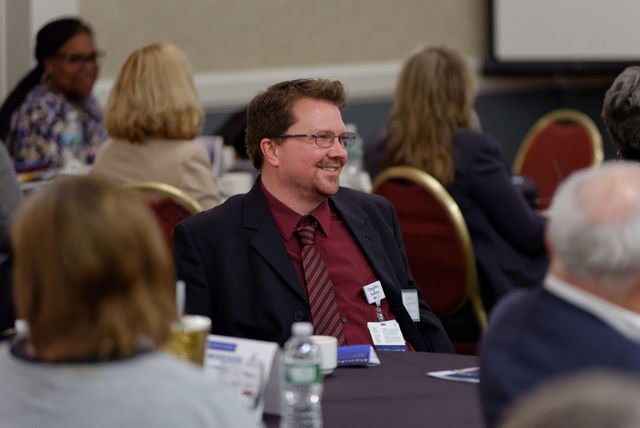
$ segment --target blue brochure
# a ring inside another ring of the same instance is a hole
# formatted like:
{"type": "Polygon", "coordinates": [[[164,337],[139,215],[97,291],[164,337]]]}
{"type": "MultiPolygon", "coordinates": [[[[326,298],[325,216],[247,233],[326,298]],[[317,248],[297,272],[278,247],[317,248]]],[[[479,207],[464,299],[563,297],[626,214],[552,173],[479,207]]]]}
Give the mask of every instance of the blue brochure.
{"type": "Polygon", "coordinates": [[[338,346],[338,356],[337,367],[363,366],[375,366],[380,365],[380,361],[374,349],[371,345],[347,345],[347,346],[338,346]]]}

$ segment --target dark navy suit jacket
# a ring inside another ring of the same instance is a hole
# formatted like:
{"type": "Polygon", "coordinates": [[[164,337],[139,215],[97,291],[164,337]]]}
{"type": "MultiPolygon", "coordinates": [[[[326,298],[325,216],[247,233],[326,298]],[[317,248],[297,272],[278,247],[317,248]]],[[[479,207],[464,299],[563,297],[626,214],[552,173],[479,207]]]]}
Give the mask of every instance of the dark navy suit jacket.
{"type": "Polygon", "coordinates": [[[509,291],[521,287],[534,287],[541,283],[547,270],[548,262],[544,245],[544,231],[547,219],[535,214],[519,191],[512,185],[510,173],[502,156],[500,147],[497,142],[487,135],[469,130],[462,130],[455,134],[452,142],[455,164],[454,182],[448,189],[460,208],[470,233],[477,262],[480,289],[485,306],[490,309],[497,300],[509,291]]]}
{"type": "MultiPolygon", "coordinates": [[[[310,320],[310,310],[303,287],[298,280],[277,227],[257,181],[249,193],[233,197],[223,204],[185,220],[176,227],[174,237],[174,253],[178,277],[187,283],[187,312],[204,315],[212,317],[212,333],[271,341],[283,344],[290,335],[290,326],[294,321],[310,320]]],[[[409,270],[395,210],[385,198],[341,188],[330,200],[362,251],[382,285],[391,310],[400,326],[405,338],[417,351],[452,352],[452,346],[439,320],[420,297],[420,323],[413,322],[402,304],[401,289],[415,289],[416,285],[409,270]]]]}
{"type": "Polygon", "coordinates": [[[520,396],[546,380],[588,369],[603,368],[640,374],[640,345],[628,339],[596,317],[547,291],[543,288],[514,292],[498,303],[491,317],[488,331],[482,342],[480,356],[480,396],[487,427],[496,426],[504,409],[520,396]]]}

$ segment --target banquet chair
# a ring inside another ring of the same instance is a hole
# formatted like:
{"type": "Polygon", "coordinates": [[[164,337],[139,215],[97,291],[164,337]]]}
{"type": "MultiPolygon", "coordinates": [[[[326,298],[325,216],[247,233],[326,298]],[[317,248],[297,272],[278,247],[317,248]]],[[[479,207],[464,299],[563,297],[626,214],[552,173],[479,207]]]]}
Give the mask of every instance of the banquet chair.
{"type": "Polygon", "coordinates": [[[600,163],[603,159],[602,138],[596,126],[588,116],[578,111],[571,109],[557,109],[543,116],[534,124],[525,137],[517,153],[513,168],[513,174],[531,178],[535,181],[538,192],[538,204],[540,209],[547,209],[558,185],[574,171],[600,163]]]}
{"type": "Polygon", "coordinates": [[[173,239],[173,234],[175,225],[184,219],[203,210],[198,202],[178,188],[165,183],[149,181],[135,182],[124,185],[143,193],[148,204],[153,211],[161,227],[169,248],[172,249],[173,239]]]}
{"type": "Polygon", "coordinates": [[[373,192],[389,199],[397,212],[410,268],[426,302],[441,320],[458,353],[475,354],[480,337],[487,327],[486,313],[480,297],[474,252],[465,222],[457,204],[442,185],[429,174],[416,168],[405,166],[397,166],[382,171],[373,184],[373,192]]]}

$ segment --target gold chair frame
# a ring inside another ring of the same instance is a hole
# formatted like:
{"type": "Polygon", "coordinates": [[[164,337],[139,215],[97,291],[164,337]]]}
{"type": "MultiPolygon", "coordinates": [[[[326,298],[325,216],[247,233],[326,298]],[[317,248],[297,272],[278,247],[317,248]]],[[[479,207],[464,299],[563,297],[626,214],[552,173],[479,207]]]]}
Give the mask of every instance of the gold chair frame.
{"type": "Polygon", "coordinates": [[[596,165],[602,162],[604,158],[602,137],[597,127],[590,117],[579,111],[572,109],[558,109],[550,112],[541,117],[532,127],[526,135],[517,153],[512,170],[513,174],[520,175],[526,154],[536,136],[543,130],[551,124],[558,121],[566,121],[575,122],[588,132],[591,144],[593,161],[591,165],[596,165]]]}
{"type": "Polygon", "coordinates": [[[373,184],[373,191],[385,181],[393,179],[403,179],[418,184],[436,198],[441,205],[445,207],[453,223],[463,248],[466,269],[465,286],[465,297],[453,313],[460,309],[468,299],[477,322],[482,333],[486,332],[487,324],[487,316],[480,295],[478,284],[475,257],[470,237],[465,221],[457,204],[447,191],[437,180],[427,173],[417,168],[406,166],[395,166],[382,171],[375,180],[373,184]]]}
{"type": "Polygon", "coordinates": [[[153,192],[168,197],[182,205],[186,208],[193,214],[203,211],[201,205],[193,198],[180,189],[166,183],[150,181],[144,181],[140,182],[126,183],[125,187],[143,191],[153,192]]]}

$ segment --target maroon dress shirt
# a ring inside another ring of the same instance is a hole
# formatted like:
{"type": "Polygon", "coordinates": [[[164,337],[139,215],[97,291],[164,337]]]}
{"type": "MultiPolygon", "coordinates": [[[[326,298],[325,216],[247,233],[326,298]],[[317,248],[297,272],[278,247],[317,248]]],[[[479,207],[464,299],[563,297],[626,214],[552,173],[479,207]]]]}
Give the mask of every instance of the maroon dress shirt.
{"type": "MultiPolygon", "coordinates": [[[[343,330],[347,344],[373,344],[366,322],[377,322],[376,304],[368,304],[362,287],[377,280],[367,260],[333,206],[327,200],[309,214],[315,217],[319,224],[315,237],[315,244],[328,270],[329,276],[333,284],[336,301],[343,325],[343,330]]],[[[301,256],[301,246],[294,232],[302,216],[289,208],[268,192],[261,183],[261,188],[276,223],[301,286],[306,294],[306,289],[301,256]]],[[[395,319],[389,309],[387,300],[383,299],[381,303],[382,313],[386,321],[395,319]]]]}

